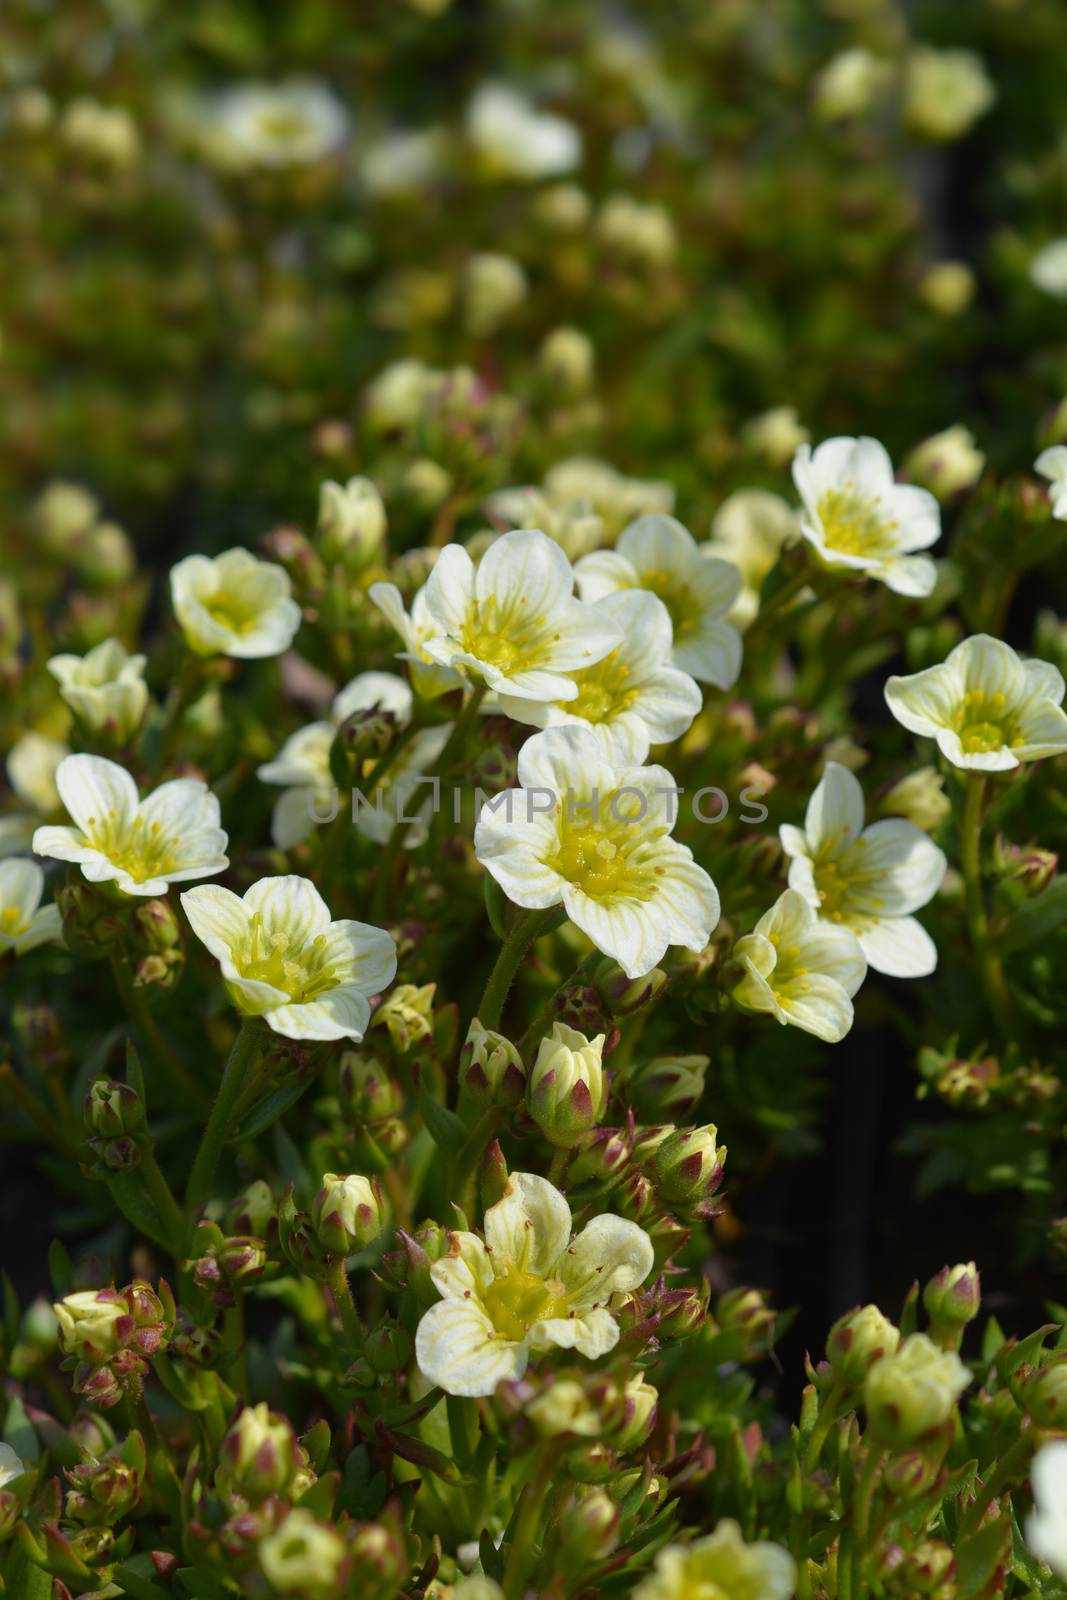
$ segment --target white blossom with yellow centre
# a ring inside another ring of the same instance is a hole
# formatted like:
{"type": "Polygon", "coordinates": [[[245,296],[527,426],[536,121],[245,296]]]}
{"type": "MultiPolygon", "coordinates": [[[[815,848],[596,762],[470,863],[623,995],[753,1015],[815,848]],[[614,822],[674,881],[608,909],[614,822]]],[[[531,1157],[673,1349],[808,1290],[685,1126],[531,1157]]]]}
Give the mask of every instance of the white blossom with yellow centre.
{"type": "Polygon", "coordinates": [[[642,515],[622,532],[615,550],[597,551],[582,559],[575,568],[580,596],[587,602],[598,602],[616,590],[647,589],[661,600],[669,613],[673,631],[673,666],[697,680],[724,689],[733,685],[740,669],[742,649],[740,633],[725,618],[741,594],[742,578],[736,567],[715,554],[709,546],[699,546],[682,524],[666,514],[642,515]]]}
{"type": "Polygon", "coordinates": [[[310,880],[294,875],[262,878],[241,897],[216,885],[204,885],[184,893],[180,899],[194,932],[220,964],[227,991],[238,1010],[246,1016],[262,1016],[273,1031],[289,1038],[325,1041],[362,1038],[371,1018],[370,998],[382,992],[396,975],[396,948],[390,935],[380,928],[350,920],[331,920],[329,909],[310,880]]]}
{"type": "Polygon", "coordinates": [[[261,561],[242,548],[234,548],[214,558],[198,555],[185,558],[170,571],[170,584],[173,608],[187,645],[199,655],[221,654],[241,659],[264,658],[279,655],[288,648],[301,622],[300,606],[292,599],[289,575],[277,564],[261,561]]]}
{"type": "Polygon", "coordinates": [[[926,489],[895,482],[891,460],[881,443],[872,438],[832,437],[812,451],[806,443],[799,447],[793,461],[793,479],[803,504],[801,531],[827,566],[877,578],[901,596],[926,597],[935,587],[937,574],[934,562],[927,556],[914,554],[934,544],[941,534],[938,500],[926,489]]]}
{"type": "Polygon", "coordinates": [[[784,543],[798,533],[798,519],[794,508],[780,496],[761,489],[741,489],[728,496],[716,512],[711,525],[711,538],[705,550],[733,563],[741,574],[742,587],[727,619],[741,628],[747,627],[758,613],[760,588],[777,561],[784,543]]]}
{"type": "Polygon", "coordinates": [[[573,597],[574,572],[562,549],[539,530],[521,529],[503,534],[490,545],[477,568],[463,545],[451,544],[443,549],[425,585],[427,609],[441,632],[423,642],[431,659],[480,680],[497,693],[535,701],[577,699],[578,687],[569,674],[596,663],[621,642],[617,626],[573,597]]]}
{"type": "Polygon", "coordinates": [[[629,590],[610,594],[597,604],[598,613],[618,626],[622,642],[595,664],[573,675],[579,693],[573,699],[541,703],[502,695],[499,703],[509,716],[536,726],[572,725],[588,727],[598,736],[608,757],[624,765],[639,765],[646,759],[650,746],[668,743],[684,734],[702,708],[702,694],[695,680],[672,665],[672,626],[666,607],[650,592],[629,590]]]}
{"type": "Polygon", "coordinates": [[[818,912],[820,918],[849,929],[856,935],[870,968],[897,977],[922,977],[934,971],[938,960],[933,940],[912,913],[928,903],[939,890],[947,865],[945,855],[918,826],[902,818],[887,818],[864,828],[864,798],[860,783],[846,767],[828,761],[823,777],[809,799],[803,829],[785,824],[779,830],[782,847],[790,859],[789,882],[818,912]]]}
{"type": "Polygon", "coordinates": [[[555,1348],[572,1349],[592,1360],[609,1353],[618,1342],[619,1332],[613,1309],[616,1297],[637,1288],[653,1269],[653,1243],[640,1226],[614,1214],[597,1215],[572,1239],[572,1216],[566,1199],[546,1178],[518,1171],[510,1175],[503,1198],[484,1213],[484,1239],[471,1232],[450,1232],[448,1254],[431,1267],[431,1278],[443,1298],[423,1315],[416,1333],[416,1358],[425,1378],[454,1396],[491,1396],[500,1381],[521,1378],[532,1355],[555,1348]]]}
{"type": "Polygon", "coordinates": [[[33,853],[78,864],[89,882],[113,881],[124,894],[156,897],[167,894],[168,884],[216,875],[227,867],[227,834],[221,829],[219,802],[202,781],[182,777],[163,784],[142,801],[131,774],[116,763],[89,754],[68,756],[57,769],[56,782],[60,797],[75,826],[42,826],[33,836],[33,853]]]}
{"type": "Polygon", "coordinates": [[[570,920],[603,952],[613,957],[631,978],[643,976],[656,966],[670,944],[703,951],[719,918],[719,897],[711,878],[693,859],[690,850],[670,837],[677,807],[674,780],[663,766],[622,766],[606,758],[595,734],[582,727],[550,727],[526,741],[518,756],[519,787],[483,807],[475,831],[475,853],[514,904],[534,910],[563,905],[570,920]]]}
{"type": "Polygon", "coordinates": [[[489,81],[479,87],[468,104],[465,116],[465,132],[480,169],[488,178],[532,181],[569,172],[580,164],[582,153],[582,136],[574,124],[555,114],[538,111],[518,90],[503,82],[489,81]]]}
{"type": "Polygon", "coordinates": [[[139,728],[148,704],[148,689],[143,676],[146,658],[143,654],[130,655],[119,640],[111,638],[94,647],[83,658],[73,654],[61,654],[48,659],[48,670],[60,685],[60,695],[86,729],[122,740],[128,740],[139,728]]]}
{"type": "Polygon", "coordinates": [[[422,698],[432,699],[461,686],[463,681],[459,673],[450,667],[443,666],[431,656],[428,648],[430,641],[442,637],[443,631],[430,613],[425,586],[414,595],[409,613],[406,609],[400,589],[392,582],[376,582],[369,587],[368,595],[394,629],[405,647],[398,657],[407,663],[414,691],[422,698]]]}
{"type": "Polygon", "coordinates": [[[733,999],[745,1010],[770,1014],[783,1025],[792,1024],[828,1042],[837,1042],[847,1034],[853,1022],[852,998],[866,976],[867,964],[857,937],[846,927],[819,921],[813,908],[797,890],[789,887],[751,931],[736,942],[731,955],[745,973],[733,991],[733,999]]]}
{"type": "Polygon", "coordinates": [[[0,955],[9,952],[22,955],[44,943],[61,939],[61,919],[56,905],[41,906],[45,875],[38,864],[24,859],[7,859],[0,862],[0,955]]]}
{"type": "Polygon", "coordinates": [[[345,108],[325,84],[312,80],[300,79],[277,85],[248,82],[228,88],[207,106],[200,130],[205,153],[220,166],[231,170],[254,169],[276,170],[312,164],[332,154],[345,140],[349,124],[345,108]]]}
{"type": "Polygon", "coordinates": [[[1009,770],[1024,762],[1062,754],[1067,748],[1067,715],[1062,708],[1066,685],[1060,671],[1052,664],[1035,659],[1023,661],[1009,645],[984,633],[964,640],[940,664],[911,675],[890,677],[885,686],[885,698],[894,717],[911,732],[934,739],[943,755],[957,767],[983,771],[1009,770]]]}
{"type": "Polygon", "coordinates": [[[765,1540],[746,1545],[739,1524],[726,1518],[718,1523],[713,1533],[685,1545],[669,1545],[658,1553],[652,1572],[637,1585],[633,1592],[634,1600],[788,1600],[793,1595],[797,1576],[795,1561],[783,1547],[765,1540]]]}

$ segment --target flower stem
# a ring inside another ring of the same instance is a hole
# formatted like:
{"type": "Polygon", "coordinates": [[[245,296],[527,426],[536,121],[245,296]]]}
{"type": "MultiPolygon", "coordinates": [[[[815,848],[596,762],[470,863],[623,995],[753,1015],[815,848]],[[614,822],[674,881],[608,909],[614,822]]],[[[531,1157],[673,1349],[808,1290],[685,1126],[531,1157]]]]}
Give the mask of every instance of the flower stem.
{"type": "Polygon", "coordinates": [[[232,1048],[223,1073],[216,1100],[211,1112],[190,1176],[185,1198],[186,1220],[191,1230],[194,1218],[209,1196],[216,1168],[228,1131],[229,1118],[246,1076],[259,1050],[259,1027],[251,1021],[245,1021],[232,1048]]]}
{"type": "Polygon", "coordinates": [[[871,1507],[877,1479],[884,1456],[882,1448],[871,1443],[868,1447],[867,1455],[857,1483],[852,1512],[852,1534],[850,1556],[852,1572],[852,1591],[857,1596],[864,1594],[864,1568],[868,1552],[871,1507]]]}
{"type": "Polygon", "coordinates": [[[361,1348],[364,1342],[365,1332],[362,1321],[356,1308],[352,1295],[344,1258],[339,1256],[332,1267],[327,1281],[336,1308],[341,1320],[347,1342],[357,1348],[361,1348]]]}
{"type": "Polygon", "coordinates": [[[496,1029],[510,988],[520,965],[530,945],[538,938],[561,924],[566,914],[562,907],[555,906],[542,910],[525,911],[519,918],[501,949],[475,1014],[485,1028],[496,1029]]]}
{"type": "Polygon", "coordinates": [[[1012,1005],[1001,962],[989,947],[988,922],[983,895],[981,865],[981,838],[987,780],[983,773],[969,772],[960,831],[961,862],[965,885],[967,917],[971,943],[987,1002],[1004,1037],[1010,1036],[1012,1025],[1012,1005]]]}
{"type": "Polygon", "coordinates": [[[550,1484],[561,1452],[559,1441],[550,1441],[542,1448],[523,1491],[502,1584],[506,1600],[519,1600],[523,1593],[526,1577],[536,1555],[535,1540],[550,1484]]]}
{"type": "Polygon", "coordinates": [[[181,1098],[203,1106],[207,1104],[207,1097],[201,1085],[195,1080],[167,1041],[134,983],[127,964],[118,953],[112,955],[110,964],[116,984],[130,1023],[162,1072],[166,1075],[181,1098]]]}
{"type": "Polygon", "coordinates": [[[183,1214],[163,1173],[151,1149],[143,1150],[139,1169],[147,1192],[154,1206],[176,1259],[180,1259],[183,1253],[185,1229],[183,1214]]]}
{"type": "Polygon", "coordinates": [[[819,1407],[811,1432],[808,1437],[801,1461],[801,1467],[804,1474],[809,1475],[817,1468],[823,1447],[836,1417],[842,1396],[842,1387],[835,1381],[824,1397],[819,1407]]]}
{"type": "Polygon", "coordinates": [[[462,747],[469,731],[476,720],[481,703],[487,691],[487,686],[483,683],[477,683],[473,688],[458,715],[448,738],[438,758],[438,768],[442,776],[446,773],[449,762],[462,747]]]}

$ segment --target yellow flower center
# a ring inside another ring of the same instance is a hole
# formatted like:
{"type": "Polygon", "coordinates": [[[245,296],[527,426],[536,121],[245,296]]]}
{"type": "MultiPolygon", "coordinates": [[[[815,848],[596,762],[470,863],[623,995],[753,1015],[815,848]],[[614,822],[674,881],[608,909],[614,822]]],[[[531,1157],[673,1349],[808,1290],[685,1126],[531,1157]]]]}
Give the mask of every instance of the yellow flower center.
{"type": "Polygon", "coordinates": [[[545,653],[547,618],[539,615],[531,615],[524,610],[522,596],[502,608],[493,598],[480,602],[473,602],[462,631],[462,644],[466,652],[505,673],[538,665],[545,653]]]}
{"type": "Polygon", "coordinates": [[[524,1340],[532,1323],[569,1314],[565,1288],[559,1280],[543,1278],[537,1274],[523,1270],[506,1259],[494,1259],[495,1279],[483,1293],[483,1304],[497,1333],[506,1339],[517,1342],[524,1340]]]}
{"type": "Polygon", "coordinates": [[[890,554],[895,546],[894,535],[898,526],[895,520],[884,516],[879,498],[862,495],[851,483],[842,487],[828,490],[820,497],[816,507],[822,528],[824,542],[827,548],[847,555],[876,558],[890,554]]]}
{"type": "Polygon", "coordinates": [[[681,576],[666,569],[649,569],[640,573],[638,586],[655,594],[663,603],[670,614],[675,640],[682,636],[692,633],[699,623],[702,613],[701,605],[681,576]]]}
{"type": "Polygon", "coordinates": [[[201,604],[210,617],[220,626],[235,634],[242,635],[248,633],[255,625],[258,619],[258,612],[238,595],[225,591],[220,591],[201,599],[201,604]]]}
{"type": "Polygon", "coordinates": [[[959,736],[962,749],[965,753],[986,753],[1006,748],[1016,748],[1024,743],[1018,725],[1008,707],[1004,694],[998,691],[988,692],[974,688],[965,694],[963,704],[952,719],[959,736]]]}
{"type": "Polygon", "coordinates": [[[617,648],[597,664],[573,674],[578,686],[578,696],[573,700],[559,703],[562,710],[591,722],[600,723],[608,721],[624,712],[637,697],[637,689],[626,686],[631,667],[618,659],[619,653],[617,648]]]}
{"type": "Polygon", "coordinates": [[[866,846],[863,838],[858,838],[848,848],[839,851],[833,842],[813,862],[814,883],[819,896],[819,914],[822,919],[847,924],[859,915],[870,916],[882,908],[883,901],[869,892],[864,886],[877,882],[884,874],[881,868],[871,869],[865,866],[866,846]]]}
{"type": "Polygon", "coordinates": [[[337,986],[340,979],[324,957],[324,936],[320,936],[302,948],[281,930],[267,931],[258,912],[252,919],[248,952],[236,958],[242,977],[268,984],[286,993],[294,1003],[306,1002],[321,993],[337,986]]]}
{"type": "MultiPolygon", "coordinates": [[[[646,821],[616,820],[611,809],[612,795],[600,795],[598,799],[597,819],[593,820],[583,815],[576,800],[571,803],[576,814],[573,820],[563,815],[563,803],[560,804],[560,828],[556,853],[547,861],[562,877],[591,897],[607,903],[618,900],[648,900],[655,894],[657,878],[662,869],[637,858],[641,844],[668,829],[650,827],[646,821]]],[[[625,796],[632,809],[637,805],[637,796],[625,796]]],[[[621,800],[616,808],[626,816],[621,800]]]]}
{"type": "Polygon", "coordinates": [[[134,882],[143,882],[173,872],[178,866],[178,847],[181,842],[181,835],[165,832],[158,821],[149,822],[138,816],[127,830],[119,831],[117,812],[111,811],[105,820],[90,818],[87,836],[90,843],[114,864],[124,870],[134,882]]]}
{"type": "Polygon", "coordinates": [[[810,969],[798,963],[803,951],[798,945],[781,946],[779,935],[771,934],[769,939],[776,951],[777,958],[775,966],[766,981],[781,1006],[788,1009],[795,997],[788,992],[791,988],[806,994],[812,986],[806,980],[810,969]]]}
{"type": "Polygon", "coordinates": [[[298,140],[305,134],[308,128],[308,121],[305,115],[296,110],[275,110],[262,112],[259,118],[260,131],[267,138],[280,143],[298,140]]]}
{"type": "Polygon", "coordinates": [[[21,911],[17,906],[9,906],[0,911],[0,931],[9,936],[13,936],[23,931],[28,924],[21,911]]]}

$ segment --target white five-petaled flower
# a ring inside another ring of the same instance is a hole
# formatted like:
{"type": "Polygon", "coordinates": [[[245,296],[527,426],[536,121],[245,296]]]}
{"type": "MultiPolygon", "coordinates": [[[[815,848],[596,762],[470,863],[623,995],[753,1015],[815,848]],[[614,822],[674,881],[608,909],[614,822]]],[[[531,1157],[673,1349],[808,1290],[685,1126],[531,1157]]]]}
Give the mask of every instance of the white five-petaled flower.
{"type": "Polygon", "coordinates": [[[430,613],[425,585],[417,591],[412,600],[410,612],[406,611],[400,589],[395,584],[381,581],[370,585],[368,595],[397,633],[405,648],[398,658],[407,662],[414,690],[421,698],[432,699],[461,686],[463,681],[459,673],[450,667],[443,666],[430,655],[428,645],[430,641],[440,637],[443,631],[430,613]]]}
{"type": "Polygon", "coordinates": [[[746,1544],[739,1525],[729,1518],[719,1522],[712,1533],[687,1544],[670,1544],[658,1553],[652,1572],[639,1583],[633,1592],[634,1600],[694,1600],[698,1596],[707,1596],[709,1600],[788,1600],[793,1594],[797,1576],[795,1562],[782,1546],[765,1540],[746,1544]]]}
{"type": "Polygon", "coordinates": [[[937,963],[936,946],[912,913],[930,901],[940,887],[947,865],[944,853],[914,824],[900,817],[881,820],[864,829],[864,801],[862,787],[849,769],[830,761],[809,800],[803,829],[787,824],[779,829],[782,846],[790,860],[789,887],[799,892],[823,920],[846,927],[856,935],[870,968],[895,977],[920,977],[933,972],[937,963]]]}
{"type": "Polygon", "coordinates": [[[1067,1440],[1057,1439],[1044,1445],[1034,1455],[1030,1470],[1030,1481],[1034,1499],[1034,1510],[1027,1520],[1025,1530],[1026,1542],[1032,1554],[1051,1568],[1059,1577],[1067,1579],[1067,1440]]]}
{"type": "Polygon", "coordinates": [[[676,785],[664,767],[618,765],[606,757],[594,732],[583,727],[553,727],[528,739],[518,754],[519,787],[484,805],[475,830],[475,854],[515,904],[536,910],[562,904],[570,920],[603,952],[613,957],[632,979],[652,971],[670,944],[702,951],[719,919],[719,896],[712,881],[685,846],[669,837],[676,814],[676,785]]]}
{"type": "Polygon", "coordinates": [[[609,594],[597,606],[598,613],[618,626],[622,641],[597,663],[574,674],[579,693],[572,699],[542,703],[500,695],[502,709],[516,720],[543,727],[570,724],[591,728],[599,737],[607,755],[622,765],[639,765],[646,759],[651,745],[670,742],[684,734],[702,707],[701,690],[692,677],[672,666],[672,626],[665,605],[649,592],[630,590],[609,594]]]}
{"type": "Polygon", "coordinates": [[[173,608],[188,646],[201,655],[222,654],[241,659],[266,658],[286,651],[301,623],[301,607],[292,599],[289,575],[277,564],[261,561],[243,548],[234,548],[213,559],[199,554],[184,558],[169,573],[173,608]]]}
{"type": "Polygon", "coordinates": [[[148,703],[148,689],[143,677],[146,658],[143,654],[130,655],[119,640],[111,638],[90,649],[84,657],[71,654],[56,655],[47,662],[48,670],[59,684],[62,697],[86,728],[122,740],[130,738],[140,725],[148,703]]]}
{"type": "Polygon", "coordinates": [[[327,906],[309,879],[289,875],[259,879],[241,897],[217,885],[204,885],[181,894],[181,903],[197,936],[220,963],[225,985],[237,1009],[247,1016],[262,1016],[273,1031],[289,1038],[329,1041],[347,1037],[359,1042],[371,1016],[370,998],[384,990],[396,974],[396,948],[385,930],[353,920],[332,920],[327,906]]]}
{"type": "Polygon", "coordinates": [[[781,1024],[792,1024],[828,1042],[837,1042],[847,1034],[853,1022],[852,997],[860,987],[867,970],[863,952],[854,934],[845,927],[819,921],[813,908],[801,894],[790,887],[758,921],[753,931],[736,942],[732,954],[745,973],[733,991],[733,999],[746,1010],[773,1015],[781,1024]]]}
{"type": "Polygon", "coordinates": [[[467,107],[465,123],[467,136],[488,176],[532,181],[569,172],[580,163],[582,152],[581,134],[574,124],[555,114],[537,111],[523,95],[509,85],[488,81],[476,91],[467,107]]]}
{"type": "Polygon", "coordinates": [[[0,862],[0,956],[10,950],[19,956],[44,943],[61,938],[61,920],[59,910],[54,904],[44,907],[40,904],[44,886],[44,874],[39,865],[26,859],[8,858],[0,862]]]}
{"type": "Polygon", "coordinates": [[[1035,470],[1050,481],[1049,493],[1053,518],[1060,520],[1067,520],[1067,446],[1055,445],[1043,450],[1034,463],[1035,470]]]}
{"type": "Polygon", "coordinates": [[[823,442],[814,450],[802,443],[793,459],[793,478],[803,504],[801,531],[827,565],[878,578],[896,593],[917,598],[930,594],[936,584],[936,564],[927,556],[914,554],[936,543],[941,533],[939,505],[928,490],[895,482],[891,460],[883,446],[873,438],[834,437],[823,442]]]}
{"type": "Polygon", "coordinates": [[[202,781],[186,778],[165,782],[142,801],[132,776],[116,763],[90,754],[68,756],[57,769],[56,782],[60,796],[75,826],[42,826],[35,831],[32,847],[36,854],[78,864],[89,882],[114,881],[122,893],[139,896],[164,896],[170,883],[215,875],[227,868],[227,834],[221,829],[219,802],[202,781]]]}
{"type": "Polygon", "coordinates": [[[984,633],[964,640],[939,664],[912,675],[890,677],[885,686],[885,698],[894,717],[911,732],[934,739],[943,755],[957,767],[986,771],[1008,770],[1024,762],[1067,752],[1067,717],[1062,708],[1066,685],[1060,671],[1052,664],[1034,659],[1023,661],[1009,645],[984,633]]]}
{"type": "Polygon", "coordinates": [[[619,1330],[612,1310],[613,1296],[635,1290],[651,1272],[655,1255],[649,1237],[639,1225],[610,1213],[596,1216],[572,1239],[572,1215],[565,1197],[546,1178],[518,1171],[510,1175],[503,1198],[484,1213],[484,1240],[472,1232],[450,1232],[448,1254],[431,1266],[431,1278],[443,1298],[423,1315],[416,1333],[416,1357],[423,1376],[452,1395],[491,1396],[500,1381],[521,1378],[532,1354],[555,1348],[574,1349],[591,1360],[610,1352],[618,1342],[619,1330]]]}
{"type": "Polygon", "coordinates": [[[563,551],[541,531],[522,529],[503,534],[490,545],[477,568],[463,545],[449,544],[442,551],[425,585],[427,612],[441,632],[423,639],[423,646],[433,661],[477,677],[495,692],[535,701],[577,699],[578,685],[568,674],[597,662],[620,642],[619,628],[573,596],[574,573],[563,551]]]}
{"type": "Polygon", "coordinates": [[[330,749],[341,723],[358,712],[386,711],[393,714],[401,725],[411,721],[412,693],[407,683],[396,675],[372,671],[358,675],[335,696],[330,708],[330,718],[316,721],[292,734],[274,759],[256,769],[260,781],[283,788],[272,813],[271,834],[275,846],[287,851],[309,835],[314,825],[314,815],[321,815],[332,798],[334,785],[330,769],[330,749]]]}
{"type": "Polygon", "coordinates": [[[691,534],[674,518],[659,512],[640,516],[621,533],[615,550],[596,551],[578,562],[575,573],[581,598],[593,603],[618,590],[641,589],[651,591],[665,604],[673,626],[673,665],[696,680],[724,689],[733,685],[740,669],[742,647],[740,634],[732,624],[724,620],[739,596],[742,580],[737,568],[694,540],[691,534]]]}
{"type": "Polygon", "coordinates": [[[324,83],[300,79],[278,85],[242,82],[222,92],[208,109],[203,138],[208,155],[222,166],[235,169],[248,168],[279,169],[318,162],[342,145],[348,130],[348,117],[344,107],[324,83]]]}

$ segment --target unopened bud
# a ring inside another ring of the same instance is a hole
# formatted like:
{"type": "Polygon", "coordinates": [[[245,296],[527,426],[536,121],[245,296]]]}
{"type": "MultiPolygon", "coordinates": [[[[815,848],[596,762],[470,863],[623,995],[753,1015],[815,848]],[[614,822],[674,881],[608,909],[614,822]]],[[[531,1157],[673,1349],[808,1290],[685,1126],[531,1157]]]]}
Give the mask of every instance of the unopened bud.
{"type": "Polygon", "coordinates": [[[948,1422],[960,1395],[971,1381],[971,1374],[955,1353],[941,1350],[926,1335],[917,1333],[904,1340],[896,1352],[882,1357],[870,1367],[864,1385],[864,1402],[871,1431],[878,1439],[894,1448],[910,1445],[948,1422]]]}
{"type": "Polygon", "coordinates": [[[1047,1366],[1026,1383],[1022,1392],[1023,1403],[1034,1425],[1040,1428],[1062,1429],[1067,1419],[1067,1362],[1059,1361],[1047,1366]]]}
{"type": "Polygon", "coordinates": [[[737,1358],[742,1361],[756,1360],[766,1355],[772,1347],[778,1314],[766,1302],[763,1292],[759,1289],[739,1287],[722,1296],[715,1306],[714,1319],[722,1333],[735,1335],[741,1346],[737,1358]]]}
{"type": "Polygon", "coordinates": [[[255,1505],[273,1495],[284,1495],[304,1462],[293,1429],[285,1417],[273,1411],[264,1402],[243,1409],[222,1439],[215,1482],[218,1492],[223,1495],[235,1495],[255,1505]]]}
{"type": "Polygon", "coordinates": [[[319,548],[327,565],[342,563],[348,570],[357,571],[379,560],[383,550],[386,528],[385,508],[379,491],[370,479],[357,476],[349,479],[345,485],[329,480],[320,485],[317,536],[319,548]]]}
{"type": "Polygon", "coordinates": [[[715,1213],[713,1198],[722,1181],[727,1148],[719,1146],[716,1126],[709,1124],[702,1127],[677,1130],[662,1142],[653,1157],[651,1170],[658,1191],[667,1203],[691,1211],[696,1215],[709,1216],[715,1213]]]}
{"type": "Polygon", "coordinates": [[[526,1070],[518,1049],[500,1032],[485,1029],[475,1016],[470,1025],[459,1063],[459,1083],[462,1096],[474,1106],[515,1105],[521,1100],[526,1084],[526,1070]]]}
{"type": "Polygon", "coordinates": [[[873,1304],[853,1310],[841,1317],[833,1326],[827,1339],[826,1356],[835,1377],[842,1383],[851,1387],[862,1383],[874,1362],[897,1351],[900,1341],[900,1330],[873,1304]]]}
{"type": "Polygon", "coordinates": [[[935,1333],[957,1337],[960,1330],[978,1315],[980,1304],[980,1276],[973,1262],[951,1267],[945,1266],[926,1284],[923,1293],[923,1302],[935,1333]]]}
{"type": "Polygon", "coordinates": [[[623,1417],[619,1428],[613,1433],[611,1441],[615,1449],[623,1454],[637,1449],[646,1442],[655,1425],[658,1412],[658,1392],[654,1386],[646,1382],[640,1373],[626,1381],[623,1392],[623,1417]]]}
{"type": "Polygon", "coordinates": [[[703,1055],[658,1057],[642,1065],[629,1083],[629,1091],[636,1110],[644,1115],[673,1120],[684,1117],[692,1111],[703,1095],[709,1058],[703,1055]]]}
{"type": "Polygon", "coordinates": [[[879,816],[888,817],[903,817],[925,831],[932,831],[951,811],[951,802],[944,790],[944,777],[935,768],[927,766],[918,769],[893,785],[884,793],[877,808],[879,816]]]}
{"type": "Polygon", "coordinates": [[[122,917],[115,900],[104,891],[78,878],[60,887],[55,894],[62,919],[64,940],[73,953],[89,960],[104,959],[113,951],[122,937],[122,917]]]}
{"type": "Polygon", "coordinates": [[[340,1175],[326,1173],[312,1206],[311,1219],[319,1238],[325,1248],[338,1255],[347,1256],[366,1247],[380,1234],[384,1225],[384,1217],[377,1185],[360,1174],[340,1175]]]}
{"type": "Polygon", "coordinates": [[[609,1014],[613,1017],[628,1017],[653,1004],[663,994],[668,982],[667,975],[660,968],[655,968],[641,978],[630,980],[620,968],[616,967],[598,979],[595,986],[609,1014]]]}
{"type": "Polygon", "coordinates": [[[404,1094],[379,1057],[347,1051],[342,1058],[340,1070],[340,1093],[342,1106],[356,1124],[371,1127],[396,1115],[404,1108],[404,1094]]]}
{"type": "Polygon", "coordinates": [[[593,1488],[563,1514],[558,1525],[559,1559],[562,1570],[583,1570],[606,1559],[617,1546],[620,1515],[619,1508],[605,1491],[593,1488]]]}
{"type": "Polygon", "coordinates": [[[597,1124],[606,1104],[607,1087],[602,1064],[603,1034],[591,1039],[557,1021],[550,1035],[542,1039],[527,1087],[527,1107],[548,1141],[562,1148],[573,1148],[582,1136],[597,1124]]]}

